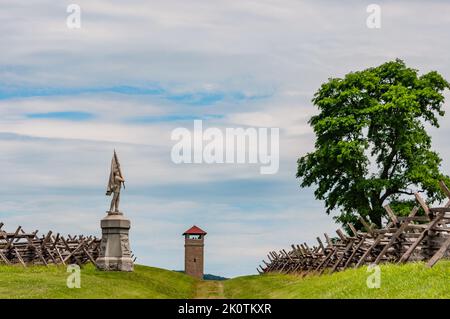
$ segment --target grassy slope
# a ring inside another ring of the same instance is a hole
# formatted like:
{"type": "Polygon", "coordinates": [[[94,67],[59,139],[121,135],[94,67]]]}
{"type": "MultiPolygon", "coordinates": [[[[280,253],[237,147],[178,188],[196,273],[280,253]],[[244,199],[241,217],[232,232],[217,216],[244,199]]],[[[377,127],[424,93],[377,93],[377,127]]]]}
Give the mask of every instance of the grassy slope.
{"type": "Polygon", "coordinates": [[[403,265],[381,265],[381,287],[377,289],[368,289],[366,283],[367,278],[371,273],[367,272],[367,267],[358,268],[323,276],[312,276],[301,278],[297,276],[276,274],[272,275],[238,277],[224,282],[226,298],[445,298],[450,299],[450,261],[441,261],[429,270],[423,263],[410,263],[403,265]]]}
{"type": "Polygon", "coordinates": [[[196,285],[195,293],[194,298],[203,299],[223,299],[225,298],[224,293],[223,280],[219,280],[221,281],[198,281],[196,285]]]}
{"type": "Polygon", "coordinates": [[[0,297],[5,298],[189,298],[194,297],[196,280],[181,273],[156,268],[136,265],[133,273],[115,272],[104,272],[96,270],[92,265],[87,265],[81,271],[81,289],[70,289],[65,285],[68,274],[65,267],[49,266],[36,266],[25,268],[18,266],[0,266],[0,297]]]}
{"type": "Polygon", "coordinates": [[[450,261],[441,261],[431,269],[426,268],[423,263],[412,263],[404,265],[381,265],[381,289],[367,289],[366,280],[369,275],[366,267],[339,272],[331,275],[301,277],[289,275],[270,275],[241,277],[225,281],[199,281],[181,273],[150,267],[136,265],[134,273],[112,272],[100,272],[91,265],[84,267],[81,272],[81,289],[70,289],[66,287],[67,272],[65,267],[52,266],[48,267],[38,266],[24,268],[20,266],[0,266],[0,298],[183,298],[339,298],[450,298],[450,261]]]}

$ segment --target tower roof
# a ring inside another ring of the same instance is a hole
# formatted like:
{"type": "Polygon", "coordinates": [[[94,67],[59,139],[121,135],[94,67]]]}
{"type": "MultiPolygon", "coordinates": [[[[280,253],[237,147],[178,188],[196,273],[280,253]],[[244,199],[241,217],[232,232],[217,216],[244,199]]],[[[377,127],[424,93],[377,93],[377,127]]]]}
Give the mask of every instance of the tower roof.
{"type": "Polygon", "coordinates": [[[194,225],[195,226],[193,226],[189,229],[184,232],[183,235],[191,234],[202,235],[206,235],[207,233],[198,227],[194,225]]]}

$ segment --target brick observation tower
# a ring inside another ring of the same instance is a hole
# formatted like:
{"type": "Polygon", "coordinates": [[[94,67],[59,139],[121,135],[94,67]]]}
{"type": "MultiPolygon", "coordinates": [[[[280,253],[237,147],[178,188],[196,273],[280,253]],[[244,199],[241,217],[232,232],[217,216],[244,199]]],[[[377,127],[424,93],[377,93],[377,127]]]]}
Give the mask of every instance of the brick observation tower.
{"type": "Polygon", "coordinates": [[[185,274],[201,279],[203,279],[204,269],[204,237],[207,233],[195,225],[183,233],[185,237],[185,274]]]}

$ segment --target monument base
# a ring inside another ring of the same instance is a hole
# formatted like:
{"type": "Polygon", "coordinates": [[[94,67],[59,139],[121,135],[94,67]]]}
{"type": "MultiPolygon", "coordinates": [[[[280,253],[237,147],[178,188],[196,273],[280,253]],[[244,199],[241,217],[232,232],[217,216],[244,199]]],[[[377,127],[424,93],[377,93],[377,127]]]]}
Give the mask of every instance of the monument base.
{"type": "Polygon", "coordinates": [[[107,271],[123,271],[130,272],[134,270],[133,260],[129,257],[99,257],[96,261],[97,267],[102,270],[107,271]]]}
{"type": "Polygon", "coordinates": [[[102,270],[111,271],[133,271],[133,261],[131,257],[131,253],[129,243],[129,238],[130,220],[126,219],[121,213],[111,213],[109,211],[107,216],[101,220],[102,238],[99,256],[96,261],[97,267],[102,270]]]}

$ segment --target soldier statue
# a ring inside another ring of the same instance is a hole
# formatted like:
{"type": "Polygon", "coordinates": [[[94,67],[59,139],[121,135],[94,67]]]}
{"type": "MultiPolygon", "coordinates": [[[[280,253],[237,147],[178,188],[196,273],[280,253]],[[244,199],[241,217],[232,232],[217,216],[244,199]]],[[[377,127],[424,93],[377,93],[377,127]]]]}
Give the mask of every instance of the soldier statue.
{"type": "Polygon", "coordinates": [[[117,155],[114,149],[114,154],[111,163],[111,169],[110,176],[107,188],[106,195],[109,196],[113,193],[113,197],[111,201],[110,209],[108,213],[113,214],[120,214],[119,208],[120,198],[120,194],[122,183],[125,189],[125,180],[122,173],[117,155]]]}
{"type": "Polygon", "coordinates": [[[95,261],[96,266],[100,269],[106,271],[133,271],[133,261],[130,248],[129,240],[130,220],[124,217],[123,213],[119,211],[120,194],[122,183],[125,189],[125,181],[115,149],[111,163],[111,169],[106,192],[107,197],[113,195],[111,202],[110,209],[105,217],[101,220],[100,224],[102,231],[102,237],[98,257],[95,261]]]}

